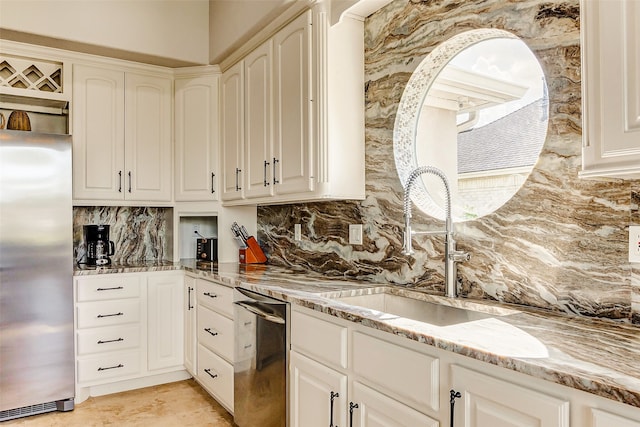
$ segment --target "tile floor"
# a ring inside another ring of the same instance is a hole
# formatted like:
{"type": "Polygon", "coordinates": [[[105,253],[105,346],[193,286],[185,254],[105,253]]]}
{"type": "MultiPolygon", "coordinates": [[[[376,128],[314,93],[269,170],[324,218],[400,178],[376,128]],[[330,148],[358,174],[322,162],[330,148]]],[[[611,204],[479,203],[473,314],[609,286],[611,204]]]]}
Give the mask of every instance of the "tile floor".
{"type": "Polygon", "coordinates": [[[74,411],[63,413],[55,412],[2,422],[2,427],[99,427],[103,426],[124,427],[166,427],[191,426],[234,427],[232,416],[204,391],[195,381],[192,379],[168,384],[104,396],[90,398],[75,407],[74,411]]]}

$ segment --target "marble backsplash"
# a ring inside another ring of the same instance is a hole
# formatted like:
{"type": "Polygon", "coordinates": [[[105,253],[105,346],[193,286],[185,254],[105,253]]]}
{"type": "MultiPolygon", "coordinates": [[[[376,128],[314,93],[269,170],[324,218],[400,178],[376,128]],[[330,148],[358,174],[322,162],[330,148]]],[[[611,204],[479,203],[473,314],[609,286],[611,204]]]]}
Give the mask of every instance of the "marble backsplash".
{"type": "MultiPolygon", "coordinates": [[[[443,292],[443,239],[438,237],[414,238],[416,254],[412,257],[402,256],[402,190],[393,159],[393,129],[396,111],[403,91],[412,71],[436,45],[458,33],[475,28],[500,28],[514,33],[525,41],[538,58],[545,73],[549,90],[549,130],[539,161],[520,191],[502,207],[488,216],[456,225],[458,247],[471,253],[473,259],[459,266],[458,277],[462,296],[522,304],[576,315],[606,318],[640,323],[640,273],[627,260],[628,223],[640,223],[638,182],[581,180],[577,176],[581,166],[581,90],[579,1],[523,1],[395,0],[365,21],[366,141],[366,199],[362,201],[344,201],[258,207],[259,237],[273,264],[302,268],[336,276],[346,276],[378,282],[389,282],[439,292],[443,292]],[[348,244],[348,224],[364,224],[364,244],[356,247],[348,244]],[[293,241],[294,223],[302,224],[303,241],[293,241]]],[[[417,229],[440,229],[442,223],[414,210],[413,223],[417,229]]]]}
{"type": "Polygon", "coordinates": [[[74,255],[80,263],[85,253],[83,231],[83,225],[90,224],[105,224],[110,225],[110,239],[115,243],[115,254],[111,258],[113,262],[122,263],[145,260],[150,261],[170,260],[172,248],[172,218],[173,214],[171,208],[135,207],[73,207],[73,235],[74,255]]]}

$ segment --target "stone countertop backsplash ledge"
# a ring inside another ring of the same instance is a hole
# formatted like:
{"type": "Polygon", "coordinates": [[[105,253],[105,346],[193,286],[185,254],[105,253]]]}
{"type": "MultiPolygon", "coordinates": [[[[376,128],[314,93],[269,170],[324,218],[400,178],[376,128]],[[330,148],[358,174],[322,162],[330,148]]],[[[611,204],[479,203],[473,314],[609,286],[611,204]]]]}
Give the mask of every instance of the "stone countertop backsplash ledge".
{"type": "Polygon", "coordinates": [[[339,318],[397,335],[505,368],[634,406],[640,408],[640,336],[637,326],[612,321],[573,317],[528,307],[461,298],[452,299],[395,285],[381,284],[345,279],[332,279],[317,273],[303,272],[269,265],[203,264],[190,259],[178,263],[163,261],[147,261],[125,264],[115,263],[108,267],[75,269],[75,276],[102,274],[163,271],[183,269],[192,274],[230,286],[240,286],[339,318]],[[405,295],[427,301],[489,313],[496,316],[476,321],[441,327],[396,316],[390,317],[379,312],[336,301],[337,297],[383,292],[405,295]]]}

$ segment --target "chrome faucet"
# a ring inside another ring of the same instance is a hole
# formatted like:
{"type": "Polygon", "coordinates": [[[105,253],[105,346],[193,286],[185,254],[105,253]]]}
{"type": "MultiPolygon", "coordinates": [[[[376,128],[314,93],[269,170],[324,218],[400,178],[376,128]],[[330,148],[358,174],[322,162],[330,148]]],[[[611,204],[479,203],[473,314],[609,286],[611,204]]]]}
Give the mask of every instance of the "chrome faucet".
{"type": "Polygon", "coordinates": [[[403,254],[410,255],[414,253],[412,246],[412,237],[415,235],[430,235],[445,234],[445,296],[453,298],[457,297],[457,268],[456,263],[470,260],[470,254],[466,252],[456,250],[456,243],[454,239],[454,230],[451,212],[451,197],[448,179],[444,173],[440,169],[430,166],[423,166],[415,169],[410,173],[404,190],[403,207],[405,225],[403,254]],[[410,192],[417,178],[421,175],[426,173],[431,174],[440,178],[444,185],[446,193],[446,202],[445,211],[446,215],[444,231],[425,231],[417,232],[411,230],[411,205],[410,192]]]}

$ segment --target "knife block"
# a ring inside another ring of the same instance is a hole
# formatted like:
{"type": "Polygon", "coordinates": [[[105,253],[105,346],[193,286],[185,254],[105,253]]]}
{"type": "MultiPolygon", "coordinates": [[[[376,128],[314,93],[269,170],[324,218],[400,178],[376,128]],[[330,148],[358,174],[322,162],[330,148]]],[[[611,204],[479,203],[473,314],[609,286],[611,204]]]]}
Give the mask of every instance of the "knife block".
{"type": "Polygon", "coordinates": [[[258,264],[265,263],[267,259],[264,253],[255,238],[251,236],[247,240],[247,248],[239,248],[239,262],[243,264],[258,264]]]}

